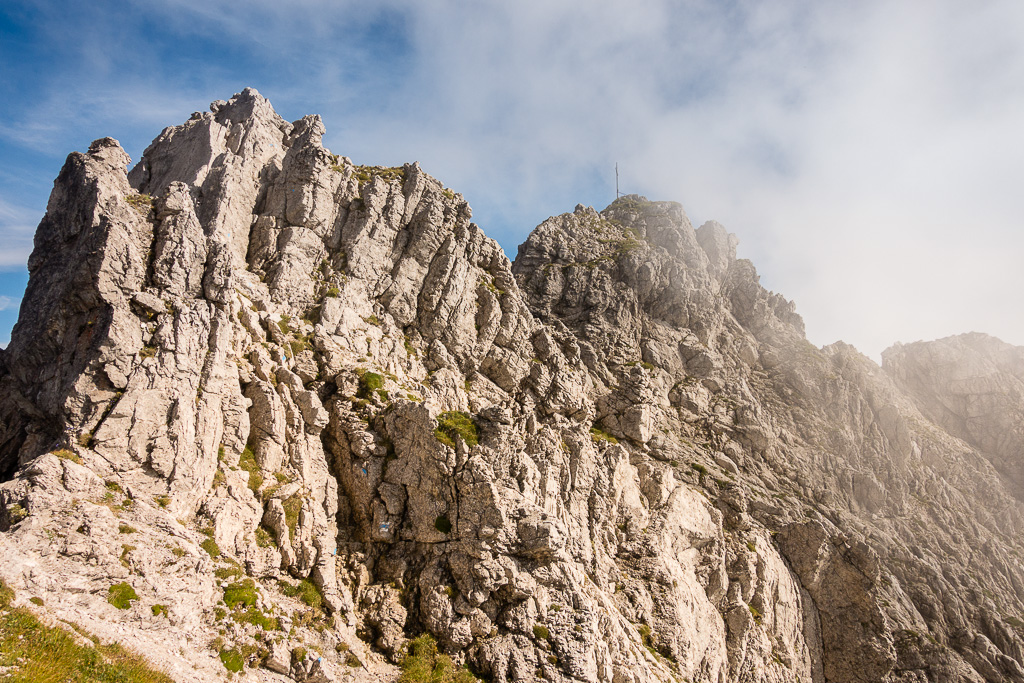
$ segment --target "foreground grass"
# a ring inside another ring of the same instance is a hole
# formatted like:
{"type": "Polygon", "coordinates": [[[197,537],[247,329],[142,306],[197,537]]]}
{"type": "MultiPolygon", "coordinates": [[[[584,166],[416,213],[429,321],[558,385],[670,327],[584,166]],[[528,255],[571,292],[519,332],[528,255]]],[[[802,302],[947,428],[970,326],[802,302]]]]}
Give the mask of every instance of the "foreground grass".
{"type": "Polygon", "coordinates": [[[12,667],[0,674],[0,682],[13,683],[174,683],[170,677],[156,670],[141,656],[117,644],[100,644],[96,638],[92,645],[81,645],[71,633],[59,627],[49,627],[40,622],[33,613],[24,608],[9,606],[14,593],[0,580],[0,667],[12,667]]]}

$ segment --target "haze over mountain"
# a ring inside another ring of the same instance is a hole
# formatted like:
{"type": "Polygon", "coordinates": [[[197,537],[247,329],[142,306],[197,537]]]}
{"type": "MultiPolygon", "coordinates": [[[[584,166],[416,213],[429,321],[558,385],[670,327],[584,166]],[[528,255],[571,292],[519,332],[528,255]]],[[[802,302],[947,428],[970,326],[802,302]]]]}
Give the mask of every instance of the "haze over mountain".
{"type": "Polygon", "coordinates": [[[642,1],[629,4],[554,2],[491,3],[466,11],[462,3],[305,1],[288,6],[257,0],[240,13],[236,2],[179,0],[146,6],[108,0],[72,5],[13,0],[0,9],[0,57],[7,66],[0,88],[0,293],[0,344],[15,320],[34,229],[68,149],[86,150],[93,137],[110,132],[136,160],[161,127],[251,83],[292,120],[317,110],[328,126],[327,146],[343,150],[358,163],[399,165],[413,158],[465,194],[479,219],[510,257],[536,224],[579,203],[601,207],[615,199],[613,165],[619,162],[624,192],[680,201],[695,224],[715,219],[741,236],[740,254],[757,262],[766,286],[798,301],[811,341],[819,346],[843,339],[875,359],[891,342],[930,339],[977,330],[1024,345],[1021,311],[1024,276],[1020,268],[1024,140],[1018,122],[1024,118],[1024,9],[1014,0],[965,5],[959,2],[745,3],[642,1]]]}

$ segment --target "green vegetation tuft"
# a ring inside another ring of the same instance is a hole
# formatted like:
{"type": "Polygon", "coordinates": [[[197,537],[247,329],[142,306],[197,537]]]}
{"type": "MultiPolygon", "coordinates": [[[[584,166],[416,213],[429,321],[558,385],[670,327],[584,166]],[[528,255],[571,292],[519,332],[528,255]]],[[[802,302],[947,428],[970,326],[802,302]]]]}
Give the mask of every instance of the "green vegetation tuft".
{"type": "Polygon", "coordinates": [[[550,640],[550,633],[547,627],[541,624],[535,624],[533,627],[533,632],[535,637],[539,640],[550,640]]]}
{"type": "Polygon", "coordinates": [[[235,648],[223,649],[219,651],[219,656],[225,668],[229,671],[236,673],[242,671],[244,665],[244,661],[240,652],[235,648]]]}
{"type": "Polygon", "coordinates": [[[424,634],[411,641],[408,645],[407,653],[400,663],[402,673],[396,683],[473,683],[479,680],[468,669],[456,667],[448,656],[438,652],[436,641],[428,634],[424,634]]]}
{"type": "Polygon", "coordinates": [[[151,609],[153,616],[158,616],[162,615],[167,616],[168,614],[168,609],[166,605],[160,604],[155,604],[151,606],[151,609]]]}
{"type": "Polygon", "coordinates": [[[255,606],[257,601],[257,590],[254,581],[250,578],[245,578],[247,579],[229,584],[224,590],[224,602],[229,608],[233,609],[240,606],[251,607],[255,606]]]}
{"type": "Polygon", "coordinates": [[[107,601],[112,605],[118,609],[124,610],[131,608],[131,602],[139,599],[137,594],[131,585],[126,582],[120,582],[109,587],[107,601]]]}
{"type": "Polygon", "coordinates": [[[437,517],[434,525],[436,530],[446,535],[450,533],[452,529],[452,524],[448,517],[444,515],[437,517]]]}
{"type": "Polygon", "coordinates": [[[249,624],[261,627],[264,631],[279,630],[280,626],[278,619],[267,615],[256,607],[250,607],[245,610],[235,610],[231,613],[231,617],[235,622],[249,624]]]}
{"type": "Polygon", "coordinates": [[[204,536],[206,536],[206,540],[198,546],[206,551],[209,556],[215,558],[220,557],[220,546],[218,546],[216,541],[213,540],[213,526],[203,529],[204,536]]]}
{"type": "Polygon", "coordinates": [[[263,476],[254,454],[250,447],[247,445],[240,456],[238,466],[249,474],[248,486],[255,494],[263,484],[263,476]]]}
{"type": "Polygon", "coordinates": [[[214,570],[214,574],[216,578],[223,580],[241,578],[244,574],[241,568],[238,564],[229,564],[226,566],[219,567],[214,570]]]}
{"type": "Polygon", "coordinates": [[[298,524],[299,516],[302,506],[302,499],[298,494],[294,494],[288,498],[281,502],[285,515],[286,524],[289,530],[290,537],[294,537],[296,529],[298,524]]]}
{"type": "Polygon", "coordinates": [[[323,603],[323,598],[318,588],[309,579],[301,579],[297,585],[292,585],[284,581],[279,581],[279,585],[283,593],[290,597],[297,597],[309,606],[315,609],[320,609],[323,603]]]}
{"type": "Polygon", "coordinates": [[[17,524],[29,516],[29,512],[17,502],[7,507],[8,518],[11,525],[17,524]]]}
{"type": "Polygon", "coordinates": [[[595,424],[590,430],[591,436],[595,442],[605,441],[617,445],[618,441],[614,436],[603,430],[595,424]]]}
{"type": "Polygon", "coordinates": [[[411,358],[418,358],[418,354],[415,348],[407,336],[404,340],[404,347],[408,356],[411,358]]]}
{"type": "Polygon", "coordinates": [[[271,533],[262,525],[257,527],[255,534],[256,543],[258,547],[273,547],[274,543],[274,540],[271,533]]]}
{"type": "Polygon", "coordinates": [[[380,177],[387,182],[404,182],[405,174],[404,167],[359,166],[355,166],[353,170],[353,176],[358,182],[360,186],[370,181],[375,177],[380,177]]]}
{"type": "Polygon", "coordinates": [[[81,457],[69,449],[59,449],[53,452],[53,455],[61,459],[65,459],[80,465],[84,464],[81,457]]]}
{"type": "Polygon", "coordinates": [[[13,589],[8,586],[1,578],[0,581],[0,609],[9,607],[15,596],[13,589]]]}
{"type": "Polygon", "coordinates": [[[139,193],[141,194],[131,194],[125,197],[126,202],[143,216],[147,215],[152,207],[153,199],[149,194],[139,193]]]}
{"type": "Polygon", "coordinates": [[[461,437],[468,447],[478,446],[479,440],[477,427],[468,413],[455,411],[449,411],[439,414],[438,419],[438,426],[434,431],[434,435],[441,443],[454,448],[456,435],[461,437]]]}
{"type": "Polygon", "coordinates": [[[384,377],[380,374],[358,368],[357,373],[359,377],[359,388],[357,392],[358,397],[364,399],[370,399],[373,394],[383,389],[384,383],[384,377]]]}

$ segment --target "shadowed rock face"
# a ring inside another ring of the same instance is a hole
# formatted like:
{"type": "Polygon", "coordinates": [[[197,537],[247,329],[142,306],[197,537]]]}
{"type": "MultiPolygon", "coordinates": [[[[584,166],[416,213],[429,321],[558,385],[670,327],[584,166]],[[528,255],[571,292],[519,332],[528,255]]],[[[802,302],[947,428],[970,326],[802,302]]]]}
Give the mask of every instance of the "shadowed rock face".
{"type": "Polygon", "coordinates": [[[885,371],[847,345],[811,346],[792,303],[762,288],[752,263],[736,259],[736,239],[713,221],[694,231],[680,205],[624,196],[600,212],[583,206],[538,225],[512,263],[472,220],[466,201],[413,164],[398,168],[358,167],[322,148],[318,116],[287,123],[252,89],[160,134],[129,174],[127,155],[108,137],[67,159],[36,237],[22,317],[0,362],[0,576],[17,589],[46,595],[48,609],[143,649],[183,680],[206,680],[220,670],[201,645],[224,633],[218,648],[265,649],[264,668],[301,680],[377,680],[391,675],[409,638],[424,632],[478,673],[509,681],[1024,681],[1019,432],[1024,351],[978,336],[894,348],[885,355],[885,371]],[[102,598],[110,583],[133,580],[144,604],[171,605],[158,632],[116,636],[120,618],[102,598]],[[217,608],[225,586],[246,574],[257,582],[258,609],[289,619],[279,640],[262,635],[272,625],[217,608]],[[286,594],[300,578],[315,585],[327,611],[318,617],[286,594]],[[290,651],[300,646],[322,653],[306,659],[290,651]]]}

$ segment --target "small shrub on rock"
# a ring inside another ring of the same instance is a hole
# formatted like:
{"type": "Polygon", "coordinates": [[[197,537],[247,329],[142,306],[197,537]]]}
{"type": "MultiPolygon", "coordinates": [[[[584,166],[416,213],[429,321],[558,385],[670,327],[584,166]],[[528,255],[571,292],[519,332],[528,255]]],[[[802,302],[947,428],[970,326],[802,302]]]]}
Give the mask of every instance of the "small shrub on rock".
{"type": "Polygon", "coordinates": [[[442,413],[438,416],[438,426],[434,431],[434,435],[442,444],[455,448],[455,436],[461,437],[467,446],[473,447],[479,444],[478,430],[470,415],[464,412],[450,411],[442,413]]]}
{"type": "Polygon", "coordinates": [[[224,591],[224,602],[228,607],[233,609],[239,606],[251,607],[256,605],[257,597],[257,593],[254,581],[250,577],[243,580],[229,584],[224,591]]]}
{"type": "Polygon", "coordinates": [[[408,646],[408,652],[399,665],[403,672],[396,683],[473,683],[479,680],[469,670],[457,668],[448,656],[438,652],[436,641],[427,633],[411,641],[408,646]]]}
{"type": "Polygon", "coordinates": [[[131,602],[139,599],[137,594],[131,585],[126,582],[120,582],[109,587],[107,600],[112,605],[118,609],[125,610],[131,608],[131,602]]]}

